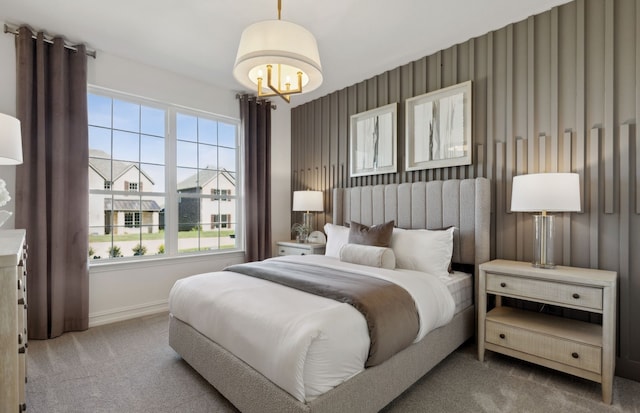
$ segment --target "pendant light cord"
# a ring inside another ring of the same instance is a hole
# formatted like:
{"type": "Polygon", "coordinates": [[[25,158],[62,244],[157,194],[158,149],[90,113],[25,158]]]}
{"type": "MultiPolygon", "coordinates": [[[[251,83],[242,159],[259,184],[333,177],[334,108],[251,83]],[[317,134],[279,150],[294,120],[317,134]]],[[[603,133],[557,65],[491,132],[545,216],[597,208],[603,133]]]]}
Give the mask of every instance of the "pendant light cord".
{"type": "Polygon", "coordinates": [[[281,20],[281,0],[278,0],[278,20],[281,20]]]}

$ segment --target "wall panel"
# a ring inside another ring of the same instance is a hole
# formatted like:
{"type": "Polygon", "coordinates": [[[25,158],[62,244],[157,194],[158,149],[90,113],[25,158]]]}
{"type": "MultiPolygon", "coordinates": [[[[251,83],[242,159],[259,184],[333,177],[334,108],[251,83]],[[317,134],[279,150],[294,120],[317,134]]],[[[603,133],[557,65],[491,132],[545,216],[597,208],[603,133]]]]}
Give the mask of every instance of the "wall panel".
{"type": "MultiPolygon", "coordinates": [[[[640,381],[640,329],[633,329],[640,317],[640,219],[640,130],[637,126],[640,116],[640,2],[636,0],[577,0],[409,63],[314,101],[292,109],[292,189],[322,189],[328,198],[332,187],[454,179],[484,176],[492,180],[492,257],[530,261],[532,254],[532,219],[529,214],[510,212],[511,184],[514,175],[544,171],[576,172],[580,175],[582,212],[559,215],[555,259],[561,264],[617,270],[620,278],[620,317],[618,373],[640,381]],[[408,98],[466,81],[473,80],[473,164],[469,166],[408,172],[404,171],[405,102],[408,98]],[[349,116],[393,102],[398,102],[398,174],[348,178],[349,116]]],[[[331,219],[330,200],[319,224],[331,219]]]]}

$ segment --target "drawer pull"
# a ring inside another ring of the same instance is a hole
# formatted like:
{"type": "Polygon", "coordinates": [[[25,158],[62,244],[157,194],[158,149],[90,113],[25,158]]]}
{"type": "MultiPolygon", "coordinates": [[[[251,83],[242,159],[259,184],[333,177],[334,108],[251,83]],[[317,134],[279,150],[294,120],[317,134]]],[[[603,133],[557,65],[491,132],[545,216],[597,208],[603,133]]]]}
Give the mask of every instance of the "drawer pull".
{"type": "Polygon", "coordinates": [[[500,285],[502,288],[506,287],[506,283],[505,282],[501,282],[500,285]]]}
{"type": "Polygon", "coordinates": [[[18,344],[21,345],[22,345],[23,341],[23,339],[22,334],[18,334],[18,344]]]}
{"type": "Polygon", "coordinates": [[[579,299],[580,297],[581,296],[577,293],[573,293],[572,297],[575,299],[579,299]]]}
{"type": "Polygon", "coordinates": [[[25,354],[26,350],[25,351],[25,347],[20,347],[18,351],[19,354],[25,354]]]}
{"type": "Polygon", "coordinates": [[[300,254],[302,255],[307,255],[304,253],[304,252],[300,254]]]}
{"type": "Polygon", "coordinates": [[[23,297],[22,297],[18,299],[17,304],[19,305],[23,305],[25,304],[24,299],[23,297]]]}
{"type": "Polygon", "coordinates": [[[500,333],[502,334],[499,334],[499,336],[501,339],[505,339],[505,337],[506,337],[504,333],[500,333]]]}
{"type": "Polygon", "coordinates": [[[579,354],[576,352],[574,352],[573,351],[572,356],[574,359],[578,359],[579,358],[579,354]]]}

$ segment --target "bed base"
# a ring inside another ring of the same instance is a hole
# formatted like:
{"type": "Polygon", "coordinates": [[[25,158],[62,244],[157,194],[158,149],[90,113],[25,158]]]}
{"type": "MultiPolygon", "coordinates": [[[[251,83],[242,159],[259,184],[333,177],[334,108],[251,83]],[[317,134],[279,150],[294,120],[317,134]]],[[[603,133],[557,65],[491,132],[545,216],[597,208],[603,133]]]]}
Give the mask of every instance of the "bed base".
{"type": "Polygon", "coordinates": [[[241,411],[247,413],[278,413],[311,412],[315,413],[356,412],[377,412],[407,389],[475,333],[474,307],[472,306],[455,315],[450,323],[431,332],[422,340],[416,343],[379,365],[365,370],[331,390],[308,403],[300,402],[244,362],[179,319],[170,315],[169,344],[177,353],[224,396],[241,411]]]}

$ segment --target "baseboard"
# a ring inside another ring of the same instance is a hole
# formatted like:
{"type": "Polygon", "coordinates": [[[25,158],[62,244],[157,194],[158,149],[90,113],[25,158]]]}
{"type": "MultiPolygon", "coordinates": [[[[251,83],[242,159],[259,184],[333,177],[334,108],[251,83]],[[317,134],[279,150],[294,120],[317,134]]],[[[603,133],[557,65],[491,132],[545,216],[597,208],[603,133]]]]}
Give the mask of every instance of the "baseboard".
{"type": "Polygon", "coordinates": [[[123,307],[105,311],[89,314],[89,328],[135,318],[159,313],[168,311],[168,300],[161,300],[154,302],[146,303],[138,305],[123,307]]]}

